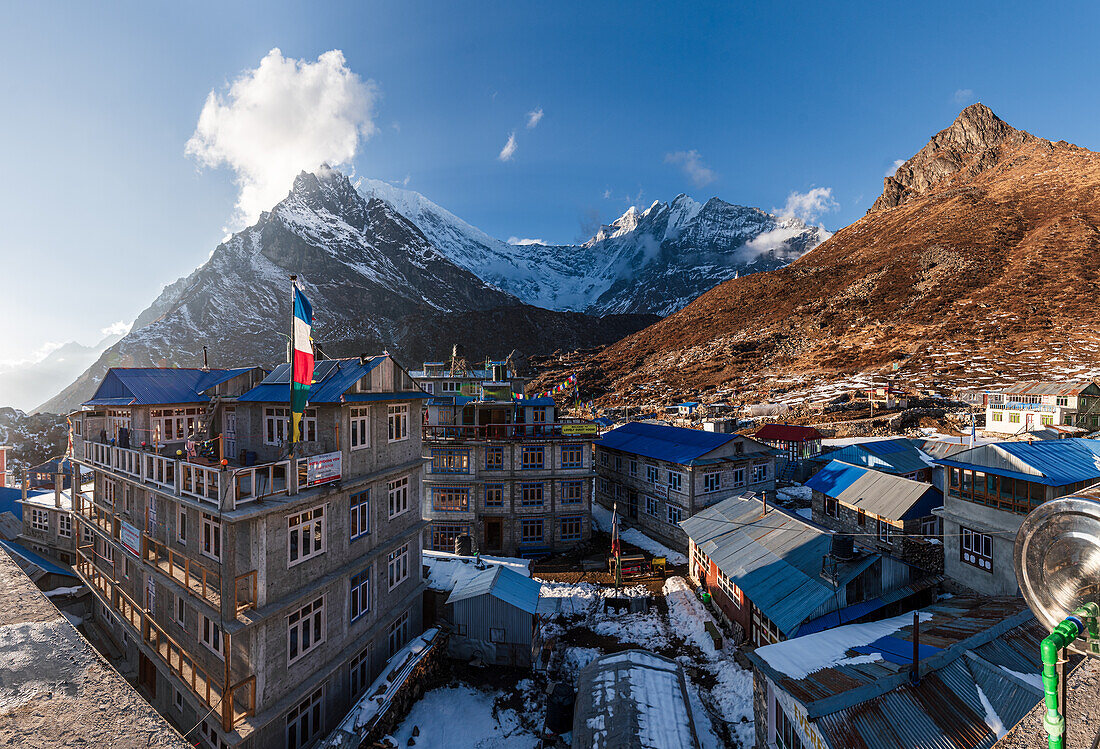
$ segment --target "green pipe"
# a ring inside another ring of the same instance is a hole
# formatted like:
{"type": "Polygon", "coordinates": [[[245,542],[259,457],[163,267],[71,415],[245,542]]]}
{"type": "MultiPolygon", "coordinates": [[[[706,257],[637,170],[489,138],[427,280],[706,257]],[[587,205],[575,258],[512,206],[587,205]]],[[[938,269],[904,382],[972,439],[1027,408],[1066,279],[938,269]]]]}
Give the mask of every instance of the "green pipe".
{"type": "Polygon", "coordinates": [[[1085,629],[1085,622],[1089,622],[1090,629],[1095,628],[1100,609],[1095,603],[1089,603],[1077,609],[1054,628],[1050,635],[1041,642],[1040,648],[1043,667],[1042,674],[1046,711],[1043,722],[1048,738],[1048,749],[1064,749],[1065,719],[1059,708],[1057,663],[1059,652],[1075,640],[1085,629]]]}

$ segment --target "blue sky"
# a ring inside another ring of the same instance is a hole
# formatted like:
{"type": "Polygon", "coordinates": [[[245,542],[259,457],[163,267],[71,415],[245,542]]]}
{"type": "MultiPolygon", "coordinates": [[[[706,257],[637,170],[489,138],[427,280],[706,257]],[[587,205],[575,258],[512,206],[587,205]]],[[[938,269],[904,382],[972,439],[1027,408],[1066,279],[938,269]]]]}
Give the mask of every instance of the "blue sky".
{"type": "Polygon", "coordinates": [[[0,347],[7,363],[25,358],[47,342],[95,341],[104,327],[134,318],[167,283],[201,265],[231,223],[238,194],[230,168],[201,167],[183,151],[210,91],[220,92],[277,46],[286,57],[314,61],[325,51],[342,50],[348,69],[378,87],[371,118],[376,133],[361,143],[349,166],[361,175],[403,182],[491,234],[571,243],[596,220],[611,221],[632,204],[670,199],[680,192],[771,209],[784,204],[790,192],[829,187],[837,208],[819,218],[830,230],[846,225],[866,212],[894,160],[908,158],[970,102],[981,99],[1009,123],[1042,136],[1100,149],[1094,28],[1098,14],[1090,5],[1051,13],[1010,3],[526,3],[497,3],[72,3],[7,5],[0,38],[4,180],[0,181],[0,256],[7,281],[0,308],[8,332],[0,347]],[[700,169],[698,182],[667,154],[694,152],[700,169]],[[513,130],[517,149],[509,162],[497,157],[513,130]],[[526,128],[527,113],[543,109],[537,128],[526,128]]]}

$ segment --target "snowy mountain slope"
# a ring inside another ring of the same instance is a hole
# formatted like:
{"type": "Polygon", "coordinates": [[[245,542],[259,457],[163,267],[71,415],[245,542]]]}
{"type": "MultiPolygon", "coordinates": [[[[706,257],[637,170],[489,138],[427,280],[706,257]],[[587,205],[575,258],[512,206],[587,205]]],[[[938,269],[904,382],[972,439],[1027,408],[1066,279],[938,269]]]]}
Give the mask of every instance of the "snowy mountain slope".
{"type": "Polygon", "coordinates": [[[363,180],[358,186],[364,196],[380,198],[410,220],[443,254],[481,279],[532,304],[553,309],[582,310],[598,314],[636,312],[666,314],[674,312],[711,287],[736,276],[785,266],[832,235],[824,229],[807,225],[796,218],[782,218],[757,209],[735,205],[713,198],[703,205],[683,194],[668,203],[656,201],[642,212],[633,207],[582,245],[553,246],[537,244],[511,245],[486,234],[415,192],[375,180],[363,180]]]}

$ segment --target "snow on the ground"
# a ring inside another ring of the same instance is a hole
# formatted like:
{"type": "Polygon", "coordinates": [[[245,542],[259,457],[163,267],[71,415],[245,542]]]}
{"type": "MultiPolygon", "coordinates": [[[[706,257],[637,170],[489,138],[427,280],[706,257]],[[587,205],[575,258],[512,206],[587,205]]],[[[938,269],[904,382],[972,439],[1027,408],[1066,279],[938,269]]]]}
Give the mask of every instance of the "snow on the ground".
{"type": "Polygon", "coordinates": [[[463,685],[435,689],[428,692],[415,704],[406,718],[392,735],[400,747],[407,747],[415,726],[419,728],[419,735],[415,737],[413,746],[423,749],[439,749],[456,745],[456,729],[461,731],[461,746],[473,749],[533,749],[538,746],[538,735],[521,727],[518,713],[510,708],[495,709],[495,694],[463,685]]]}
{"type": "MultiPolygon", "coordinates": [[[[541,584],[540,599],[560,599],[559,612],[564,615],[586,615],[601,607],[603,598],[614,594],[613,589],[586,582],[571,583],[542,580],[536,577],[541,584]]],[[[623,588],[620,594],[624,597],[643,597],[649,594],[644,586],[636,585],[623,588]]]]}
{"type": "MultiPolygon", "coordinates": [[[[631,544],[646,551],[655,556],[665,556],[669,565],[682,565],[687,563],[687,557],[682,553],[674,550],[649,537],[636,528],[621,529],[620,538],[623,542],[631,544]]],[[[593,521],[601,531],[611,533],[611,512],[599,504],[593,503],[591,511],[593,521]]]]}
{"type": "Polygon", "coordinates": [[[667,580],[663,588],[669,612],[669,622],[676,634],[686,641],[693,643],[705,654],[712,657],[716,652],[713,641],[706,632],[704,626],[711,618],[695,594],[682,577],[672,577],[667,580]]]}
{"type": "Polygon", "coordinates": [[[794,485],[796,486],[785,487],[777,490],[778,494],[783,495],[793,500],[809,502],[812,500],[812,488],[801,485],[794,485]]]}

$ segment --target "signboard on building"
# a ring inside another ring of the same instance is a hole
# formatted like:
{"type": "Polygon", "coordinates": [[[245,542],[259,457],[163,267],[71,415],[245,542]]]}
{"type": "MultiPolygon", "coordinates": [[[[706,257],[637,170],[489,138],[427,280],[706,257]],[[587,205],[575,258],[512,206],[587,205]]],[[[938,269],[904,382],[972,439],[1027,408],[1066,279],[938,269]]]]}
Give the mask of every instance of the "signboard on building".
{"type": "Polygon", "coordinates": [[[305,486],[312,486],[332,482],[340,479],[342,470],[342,452],[332,452],[306,458],[306,469],[305,486]]]}
{"type": "Polygon", "coordinates": [[[583,423],[579,424],[562,424],[562,435],[577,435],[594,434],[598,433],[598,425],[593,423],[583,423]]]}
{"type": "Polygon", "coordinates": [[[141,557],[141,533],[138,528],[122,520],[120,538],[121,542],[126,549],[136,556],[141,557]]]}
{"type": "MultiPolygon", "coordinates": [[[[797,733],[802,744],[809,749],[829,749],[830,745],[821,734],[813,723],[809,720],[805,709],[783,690],[775,687],[771,679],[767,678],[767,692],[774,700],[771,705],[784,712],[797,733]]],[[[775,741],[776,716],[773,711],[770,716],[768,731],[768,737],[770,741],[775,741]]]]}

